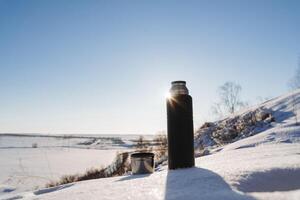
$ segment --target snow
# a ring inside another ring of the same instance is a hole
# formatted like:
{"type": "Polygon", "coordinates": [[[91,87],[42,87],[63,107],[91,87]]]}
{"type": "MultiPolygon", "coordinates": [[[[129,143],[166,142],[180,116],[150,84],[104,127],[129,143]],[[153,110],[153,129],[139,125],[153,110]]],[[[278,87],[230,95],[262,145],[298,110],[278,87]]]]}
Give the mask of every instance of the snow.
{"type": "Polygon", "coordinates": [[[132,175],[79,182],[47,189],[43,189],[15,194],[6,194],[0,197],[3,199],[51,199],[55,200],[60,199],[103,199],[107,200],[124,199],[164,200],[181,199],[187,200],[200,199],[226,199],[230,200],[235,199],[267,199],[279,199],[300,200],[300,126],[296,124],[296,115],[300,108],[297,106],[300,99],[300,90],[292,93],[276,98],[256,107],[245,110],[240,113],[245,113],[262,106],[272,110],[274,115],[277,120],[266,130],[255,135],[218,148],[210,155],[200,157],[196,159],[196,165],[194,168],[174,170],[167,170],[167,166],[161,166],[153,174],[143,175],[132,175]]]}
{"type": "Polygon", "coordinates": [[[0,150],[1,161],[0,166],[1,171],[0,174],[1,185],[5,185],[8,186],[17,192],[36,189],[36,188],[43,187],[52,180],[57,180],[62,176],[71,174],[82,173],[92,167],[97,167],[109,165],[112,162],[116,155],[116,150],[106,150],[84,149],[69,149],[65,148],[59,149],[56,148],[52,149],[47,149],[37,148],[35,149],[30,148],[26,149],[22,149],[20,153],[14,149],[5,149],[0,150]]]}
{"type": "Polygon", "coordinates": [[[81,174],[91,168],[105,167],[111,164],[116,156],[117,152],[127,151],[130,146],[131,141],[139,137],[135,135],[113,136],[103,136],[70,135],[66,136],[60,135],[48,135],[0,134],[0,200],[2,195],[13,194],[43,188],[48,183],[56,180],[65,175],[81,174]],[[121,138],[124,143],[119,144],[113,141],[116,138],[121,138]],[[32,148],[32,144],[37,144],[37,148],[32,148]],[[94,143],[86,145],[92,139],[94,143]]]}
{"type": "Polygon", "coordinates": [[[189,200],[202,198],[205,199],[281,199],[299,199],[300,195],[300,165],[299,161],[300,153],[300,143],[294,144],[271,144],[254,147],[222,151],[215,154],[196,158],[196,168],[175,170],[168,171],[165,167],[154,173],[149,175],[133,175],[80,182],[63,187],[65,188],[60,187],[21,194],[19,196],[25,199],[100,199],[142,199],[148,200],[157,199],[182,199],[189,200]]]}

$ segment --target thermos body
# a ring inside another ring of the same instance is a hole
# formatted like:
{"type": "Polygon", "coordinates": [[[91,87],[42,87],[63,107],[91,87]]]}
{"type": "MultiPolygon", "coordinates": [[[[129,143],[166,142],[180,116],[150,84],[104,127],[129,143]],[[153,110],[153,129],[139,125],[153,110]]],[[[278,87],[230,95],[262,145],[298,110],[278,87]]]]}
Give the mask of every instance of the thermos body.
{"type": "MultiPolygon", "coordinates": [[[[168,140],[168,163],[169,169],[186,168],[194,166],[194,138],[193,121],[193,117],[192,98],[188,93],[181,92],[177,93],[171,90],[170,89],[171,97],[167,99],[167,118],[168,140]]],[[[182,81],[176,81],[171,83],[173,84],[180,83],[184,82],[184,87],[186,82],[182,81]]]]}

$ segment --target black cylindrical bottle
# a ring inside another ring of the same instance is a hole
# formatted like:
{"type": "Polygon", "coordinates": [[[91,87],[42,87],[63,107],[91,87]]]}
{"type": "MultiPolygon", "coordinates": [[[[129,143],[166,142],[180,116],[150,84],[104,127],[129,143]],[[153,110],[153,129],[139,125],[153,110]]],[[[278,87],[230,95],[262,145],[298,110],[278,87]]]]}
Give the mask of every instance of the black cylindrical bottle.
{"type": "Polygon", "coordinates": [[[194,140],[193,119],[192,98],[189,94],[185,81],[174,81],[170,90],[170,95],[167,99],[167,117],[168,139],[168,165],[169,169],[186,168],[194,166],[194,140]]]}

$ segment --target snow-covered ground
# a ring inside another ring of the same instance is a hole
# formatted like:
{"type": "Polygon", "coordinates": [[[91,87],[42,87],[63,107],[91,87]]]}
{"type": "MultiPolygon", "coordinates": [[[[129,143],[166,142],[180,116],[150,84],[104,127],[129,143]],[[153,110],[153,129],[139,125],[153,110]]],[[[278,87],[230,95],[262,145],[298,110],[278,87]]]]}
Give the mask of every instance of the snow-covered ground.
{"type": "Polygon", "coordinates": [[[107,166],[112,162],[116,155],[116,150],[106,150],[84,149],[60,148],[61,149],[53,148],[48,149],[42,148],[31,149],[33,148],[29,148],[25,149],[1,149],[0,152],[1,161],[0,166],[0,178],[1,182],[0,187],[0,194],[5,190],[16,190],[13,192],[17,192],[35,189],[43,187],[52,180],[58,180],[61,176],[85,172],[88,169],[94,167],[107,166]]]}
{"type": "Polygon", "coordinates": [[[44,187],[48,182],[57,180],[64,175],[70,175],[80,173],[84,173],[87,169],[94,168],[105,167],[112,163],[116,156],[117,152],[127,151],[132,144],[132,140],[139,138],[135,135],[111,136],[105,136],[69,135],[65,136],[61,135],[52,135],[0,134],[0,200],[2,195],[10,194],[33,190],[44,187]]]}
{"type": "Polygon", "coordinates": [[[271,124],[266,130],[255,135],[218,148],[210,155],[200,157],[196,159],[196,167],[188,169],[171,170],[167,170],[167,166],[160,167],[153,174],[147,175],[132,175],[79,182],[51,188],[16,194],[8,194],[1,197],[4,199],[109,199],[133,199],[156,200],[163,199],[167,200],[176,199],[192,200],[197,199],[226,199],[230,200],[235,199],[283,199],[300,200],[300,127],[296,122],[297,114],[300,109],[298,105],[300,100],[300,90],[299,90],[259,105],[272,109],[276,121],[271,124]]]}
{"type": "Polygon", "coordinates": [[[300,196],[300,144],[266,144],[254,147],[226,150],[207,156],[196,159],[196,168],[169,171],[164,167],[150,175],[136,175],[85,181],[53,188],[35,191],[21,194],[9,197],[29,199],[136,199],[153,200],[158,199],[183,199],[187,200],[200,199],[293,199],[298,200],[300,196]]]}

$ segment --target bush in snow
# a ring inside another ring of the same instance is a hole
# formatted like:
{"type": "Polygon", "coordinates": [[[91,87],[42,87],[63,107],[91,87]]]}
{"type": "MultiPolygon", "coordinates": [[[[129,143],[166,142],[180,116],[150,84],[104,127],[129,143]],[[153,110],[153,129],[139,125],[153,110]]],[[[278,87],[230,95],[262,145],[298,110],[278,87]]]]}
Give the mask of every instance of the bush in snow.
{"type": "Polygon", "coordinates": [[[53,181],[47,184],[46,183],[46,187],[52,187],[69,183],[87,180],[102,178],[117,176],[125,174],[126,172],[130,170],[130,166],[128,162],[128,158],[129,154],[126,152],[124,153],[118,153],[116,157],[112,164],[106,167],[94,168],[89,169],[83,174],[66,175],[61,177],[59,181],[53,181]]]}
{"type": "Polygon", "coordinates": [[[154,154],[155,152],[155,162],[156,166],[157,166],[163,163],[167,160],[168,156],[167,155],[167,137],[165,133],[160,133],[153,139],[156,144],[156,145],[153,149],[154,154]]]}
{"type": "Polygon", "coordinates": [[[148,146],[146,141],[145,140],[143,136],[140,136],[136,142],[136,148],[139,150],[145,150],[147,147],[148,146]]]}
{"type": "Polygon", "coordinates": [[[38,146],[38,144],[36,143],[32,143],[32,148],[37,148],[38,146]]]}
{"type": "Polygon", "coordinates": [[[195,142],[196,151],[198,152],[198,155],[206,155],[209,153],[206,151],[214,146],[221,146],[225,144],[233,142],[241,138],[249,137],[262,131],[266,128],[270,126],[270,123],[274,122],[275,118],[272,115],[272,111],[264,108],[260,108],[253,111],[250,111],[241,115],[230,117],[224,119],[213,123],[207,122],[196,131],[195,142]]]}

